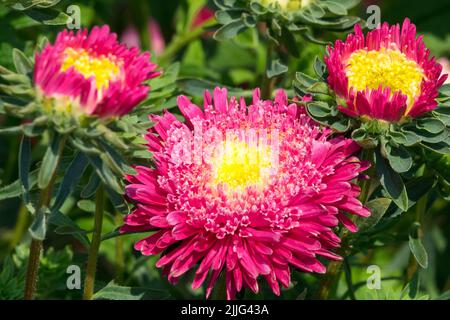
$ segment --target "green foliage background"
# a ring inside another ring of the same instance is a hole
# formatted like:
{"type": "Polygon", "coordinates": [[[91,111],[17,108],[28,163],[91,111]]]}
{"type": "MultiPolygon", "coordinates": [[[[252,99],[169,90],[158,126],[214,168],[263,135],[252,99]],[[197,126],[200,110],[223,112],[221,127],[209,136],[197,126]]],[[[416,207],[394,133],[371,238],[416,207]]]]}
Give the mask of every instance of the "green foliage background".
{"type": "MultiPolygon", "coordinates": [[[[17,48],[31,55],[35,45],[43,35],[51,40],[64,26],[66,7],[75,4],[81,8],[81,23],[84,28],[108,23],[120,36],[127,26],[133,25],[138,30],[143,49],[151,50],[151,41],[147,27],[149,17],[153,17],[160,25],[166,42],[166,52],[155,58],[167,73],[178,73],[178,80],[170,90],[187,94],[200,101],[204,89],[220,85],[227,86],[231,92],[249,97],[252,89],[262,83],[267,62],[266,42],[259,38],[255,29],[250,29],[232,40],[216,42],[210,33],[217,28],[214,21],[209,22],[202,32],[192,38],[191,22],[200,7],[207,5],[214,9],[214,4],[205,0],[141,1],[114,0],[42,1],[52,7],[32,8],[24,11],[12,9],[4,4],[15,2],[30,3],[34,1],[13,1],[1,0],[0,5],[0,65],[13,69],[12,50],[17,48]]],[[[448,192],[440,190],[439,186],[433,186],[427,200],[415,205],[408,212],[380,221],[373,230],[360,232],[358,246],[346,262],[346,272],[342,275],[335,298],[378,299],[447,299],[450,286],[450,208],[448,192]],[[424,206],[426,213],[422,224],[425,236],[423,242],[427,255],[421,258],[426,268],[418,267],[420,276],[405,287],[405,274],[411,257],[409,235],[419,205],[424,206]],[[371,290],[366,286],[368,265],[379,265],[382,277],[381,290],[371,290]]],[[[193,274],[186,277],[176,286],[171,286],[155,267],[156,257],[143,257],[133,249],[133,243],[144,236],[140,234],[106,239],[102,242],[96,283],[98,299],[171,299],[204,298],[203,290],[192,291],[188,283],[193,274]]],[[[69,265],[78,265],[84,271],[87,251],[78,237],[89,237],[93,224],[93,199],[80,199],[81,189],[77,189],[73,197],[66,201],[61,211],[77,224],[58,230],[52,227],[45,242],[45,254],[42,256],[37,299],[81,299],[82,290],[67,290],[66,285],[67,276],[66,269],[69,265]]],[[[21,299],[29,238],[26,231],[30,221],[18,197],[0,201],[0,299],[21,299]]],[[[364,1],[352,11],[354,15],[367,18],[366,9],[369,4],[380,4],[382,21],[397,23],[408,17],[414,22],[434,55],[450,58],[450,1],[397,0],[393,1],[364,1]]],[[[275,297],[265,285],[257,296],[245,291],[240,298],[248,299],[310,299],[321,276],[294,272],[292,287],[283,291],[281,297],[275,297]]],[[[276,86],[288,88],[293,96],[292,83],[296,70],[313,75],[313,63],[316,56],[322,57],[325,52],[324,46],[299,40],[299,57],[289,59],[289,71],[276,86]]],[[[20,140],[14,136],[0,136],[0,188],[17,180],[17,156],[20,140]]],[[[110,204],[104,222],[103,234],[113,233],[123,220],[110,204]]],[[[164,108],[175,108],[175,99],[166,99],[152,105],[151,112],[159,112],[164,108]]],[[[41,139],[32,151],[35,159],[45,151],[47,140],[41,139]]],[[[4,117],[0,119],[0,127],[19,125],[18,120],[4,117]]],[[[342,38],[344,34],[330,32],[317,35],[324,40],[342,38]]]]}

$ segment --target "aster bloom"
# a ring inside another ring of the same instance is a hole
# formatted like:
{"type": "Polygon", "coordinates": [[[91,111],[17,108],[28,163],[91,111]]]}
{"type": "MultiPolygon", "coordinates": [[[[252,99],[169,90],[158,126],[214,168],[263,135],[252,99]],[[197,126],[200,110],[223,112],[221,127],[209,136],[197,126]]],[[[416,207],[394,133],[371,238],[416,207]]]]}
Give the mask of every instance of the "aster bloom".
{"type": "Polygon", "coordinates": [[[407,117],[417,117],[434,109],[437,105],[438,88],[445,82],[447,75],[441,75],[442,67],[434,58],[430,58],[430,52],[425,46],[422,36],[416,37],[416,26],[411,23],[409,19],[405,19],[402,26],[385,23],[377,29],[369,32],[365,37],[360,26],[356,24],[354,33],[348,36],[345,42],[338,40],[333,47],[329,47],[325,62],[329,71],[328,82],[331,89],[335,92],[342,102],[338,109],[343,113],[351,117],[359,117],[383,120],[390,122],[398,122],[407,117]]]}
{"type": "Polygon", "coordinates": [[[126,194],[135,204],[135,210],[126,217],[121,232],[154,231],[151,235],[136,243],[134,247],[145,255],[161,255],[157,265],[174,285],[189,269],[196,269],[192,289],[199,288],[208,277],[206,293],[208,298],[220,275],[225,278],[227,298],[232,299],[244,286],[256,293],[259,289],[258,278],[262,275],[275,294],[280,295],[280,284],[287,288],[290,283],[290,267],[307,272],[325,273],[326,269],[318,257],[336,260],[341,258],[332,251],[340,245],[340,239],[332,230],[341,222],[352,232],[358,230],[346,214],[368,217],[370,213],[357,199],[361,189],[352,182],[369,166],[352,155],[359,148],[354,142],[343,137],[331,138],[329,129],[320,129],[297,104],[289,104],[285,91],[279,90],[274,101],[261,101],[259,89],[255,90],[252,104],[247,106],[244,99],[228,98],[226,89],[215,88],[213,96],[205,92],[204,111],[183,96],[178,97],[178,105],[187,122],[180,122],[173,114],[166,112],[161,116],[151,115],[155,124],[146,135],[149,149],[153,154],[155,167],[136,166],[136,175],[127,176],[126,194]]]}
{"type": "Polygon", "coordinates": [[[102,27],[94,27],[90,33],[86,30],[81,30],[76,33],[65,30],[59,33],[54,44],[48,44],[41,52],[36,54],[34,72],[34,81],[37,88],[37,95],[41,97],[44,107],[49,110],[66,112],[76,115],[83,115],[103,117],[121,116],[129,112],[147,96],[150,88],[142,83],[159,75],[159,72],[155,72],[156,64],[150,62],[150,53],[140,54],[137,48],[128,49],[125,45],[118,43],[116,33],[111,33],[108,26],[102,27]]]}

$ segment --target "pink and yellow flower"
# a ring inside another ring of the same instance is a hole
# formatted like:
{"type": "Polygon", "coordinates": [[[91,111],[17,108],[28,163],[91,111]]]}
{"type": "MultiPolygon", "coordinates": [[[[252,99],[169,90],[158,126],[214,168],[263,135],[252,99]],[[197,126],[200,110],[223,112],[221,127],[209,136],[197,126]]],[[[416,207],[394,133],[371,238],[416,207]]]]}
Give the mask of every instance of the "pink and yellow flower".
{"type": "Polygon", "coordinates": [[[204,111],[183,96],[178,97],[178,105],[186,120],[184,124],[168,111],[161,116],[150,116],[155,123],[146,136],[149,149],[153,154],[155,167],[137,166],[135,175],[127,176],[126,194],[135,204],[135,210],[126,217],[121,232],[154,231],[151,235],[136,243],[134,247],[145,255],[161,255],[156,267],[161,267],[171,283],[175,283],[189,270],[197,265],[192,285],[194,289],[199,288],[210,274],[206,291],[208,297],[220,275],[226,282],[227,299],[231,299],[244,287],[259,292],[258,277],[263,276],[275,294],[280,295],[280,282],[283,287],[289,287],[291,267],[307,272],[325,273],[326,269],[318,258],[341,259],[333,251],[340,243],[340,238],[332,231],[341,221],[351,232],[357,229],[346,214],[368,217],[370,213],[357,198],[361,190],[353,181],[369,166],[352,155],[359,148],[355,143],[342,137],[332,138],[329,130],[320,128],[304,113],[303,108],[294,103],[290,104],[284,91],[279,91],[274,101],[261,101],[259,90],[255,90],[252,104],[247,106],[244,99],[228,98],[226,89],[215,88],[212,98],[208,91],[204,95],[204,111]]]}
{"type": "Polygon", "coordinates": [[[54,111],[67,112],[76,115],[89,115],[101,117],[121,116],[129,112],[138,104],[145,99],[150,88],[142,83],[147,80],[157,76],[161,73],[155,71],[157,65],[150,62],[150,53],[140,54],[137,48],[128,49],[125,45],[118,43],[116,33],[111,33],[108,26],[102,27],[94,27],[90,33],[86,30],[82,30],[75,33],[65,30],[59,33],[54,44],[48,44],[41,53],[37,53],[35,58],[34,79],[38,94],[42,99],[45,108],[54,111]]]}
{"type": "Polygon", "coordinates": [[[434,58],[430,58],[430,52],[425,46],[422,36],[416,37],[416,27],[406,18],[402,26],[398,25],[390,26],[386,23],[364,36],[360,25],[356,25],[354,33],[349,35],[345,42],[338,40],[333,47],[328,47],[328,55],[324,58],[329,72],[328,81],[330,86],[341,100],[340,111],[349,116],[383,120],[390,122],[397,122],[406,117],[417,117],[437,107],[436,99],[439,87],[445,82],[447,75],[441,75],[442,67],[434,58]]]}

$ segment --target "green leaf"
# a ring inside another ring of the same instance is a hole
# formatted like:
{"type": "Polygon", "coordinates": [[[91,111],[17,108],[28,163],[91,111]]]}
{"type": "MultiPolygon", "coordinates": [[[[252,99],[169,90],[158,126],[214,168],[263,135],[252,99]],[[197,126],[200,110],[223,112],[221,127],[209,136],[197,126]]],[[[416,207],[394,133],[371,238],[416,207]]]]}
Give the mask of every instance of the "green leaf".
{"type": "Polygon", "coordinates": [[[438,297],[437,296],[436,300],[450,300],[450,290],[448,291],[447,291],[443,293],[438,297]]]}
{"type": "Polygon", "coordinates": [[[391,166],[396,172],[401,173],[407,172],[412,166],[413,162],[412,158],[407,149],[402,146],[395,146],[391,144],[387,143],[385,147],[387,157],[391,166]]]}
{"type": "Polygon", "coordinates": [[[94,294],[93,299],[98,300],[131,300],[162,299],[166,299],[170,296],[167,292],[160,290],[150,289],[135,287],[125,287],[116,285],[114,282],[110,282],[110,283],[100,290],[94,294]]]}
{"type": "Polygon", "coordinates": [[[269,79],[280,75],[287,72],[288,71],[288,67],[286,65],[282,64],[280,60],[278,59],[271,61],[270,67],[267,71],[266,74],[269,79]]]}
{"type": "Polygon", "coordinates": [[[64,203],[66,199],[70,196],[83,174],[88,164],[88,161],[85,155],[81,153],[77,153],[69,166],[65,172],[63,179],[59,187],[55,202],[53,206],[53,210],[59,210],[64,203]]]}
{"type": "MultiPolygon", "coordinates": [[[[16,181],[8,185],[4,186],[0,188],[0,201],[7,199],[18,197],[19,197],[23,194],[22,184],[20,180],[16,180],[16,181]]],[[[36,171],[32,171],[29,175],[29,185],[30,189],[34,187],[37,183],[37,179],[38,171],[34,170],[36,171]]]]}
{"type": "Polygon", "coordinates": [[[38,185],[40,189],[45,189],[49,184],[51,180],[54,175],[60,160],[65,143],[65,138],[57,134],[53,138],[51,143],[48,147],[42,161],[41,166],[39,173],[38,180],[38,185]]]}
{"type": "Polygon", "coordinates": [[[343,16],[348,14],[347,10],[344,6],[337,2],[333,1],[326,1],[324,3],[331,12],[337,15],[343,16]]]}
{"type": "Polygon", "coordinates": [[[320,58],[316,56],[315,61],[313,66],[314,68],[315,74],[321,78],[323,78],[324,75],[326,71],[326,65],[320,58]]]}
{"type": "Polygon", "coordinates": [[[94,168],[99,177],[103,182],[106,185],[112,189],[116,192],[120,194],[123,194],[123,189],[120,185],[116,177],[105,162],[100,159],[100,157],[91,155],[87,155],[89,161],[94,168]]]}
{"type": "Polygon", "coordinates": [[[25,203],[30,211],[33,212],[30,201],[29,190],[30,190],[29,173],[30,168],[31,164],[31,146],[30,139],[24,136],[21,141],[18,160],[20,161],[18,166],[19,170],[19,179],[21,183],[21,186],[24,203],[25,203]]]}
{"type": "Polygon", "coordinates": [[[31,61],[27,58],[23,52],[18,49],[14,48],[13,51],[13,60],[16,70],[21,74],[26,75],[32,72],[33,68],[33,65],[31,61]]]}
{"type": "Polygon", "coordinates": [[[95,202],[91,200],[88,200],[84,199],[77,202],[77,207],[83,211],[93,213],[95,212],[95,202]]]}
{"type": "Polygon", "coordinates": [[[312,116],[315,117],[320,118],[329,117],[331,113],[331,109],[330,108],[326,103],[322,102],[310,102],[312,103],[308,103],[307,108],[308,113],[312,116]]]}
{"type": "Polygon", "coordinates": [[[445,129],[445,125],[439,120],[434,118],[425,118],[421,119],[417,119],[417,127],[425,130],[431,133],[436,134],[441,132],[445,129]]]}
{"type": "MultiPolygon", "coordinates": [[[[207,90],[212,91],[218,86],[223,88],[227,86],[225,86],[214,82],[196,78],[181,78],[177,80],[177,84],[180,90],[187,94],[191,96],[198,97],[202,97],[206,89],[207,90]]],[[[249,90],[247,91],[237,88],[233,88],[227,87],[229,95],[238,96],[246,98],[252,97],[253,92],[249,90]]]]}
{"type": "Polygon", "coordinates": [[[244,31],[247,27],[243,20],[239,19],[240,20],[235,20],[225,25],[218,29],[214,35],[214,38],[219,41],[223,41],[234,37],[238,34],[244,31]]]}
{"type": "Polygon", "coordinates": [[[448,83],[446,84],[445,84],[440,87],[439,92],[441,95],[448,96],[450,97],[450,84],[448,83]]]}
{"type": "Polygon", "coordinates": [[[95,193],[100,184],[100,180],[98,176],[94,171],[91,175],[87,184],[83,189],[81,193],[81,197],[86,199],[92,197],[95,193]]]}
{"type": "MultiPolygon", "coordinates": [[[[425,269],[428,267],[428,255],[425,248],[422,243],[421,240],[418,236],[414,236],[413,234],[410,234],[409,239],[409,247],[411,251],[411,252],[420,266],[425,269]]],[[[416,229],[420,227],[420,225],[416,223],[415,229],[416,227],[416,229]]],[[[416,231],[411,232],[415,234],[416,231]]]]}
{"type": "Polygon", "coordinates": [[[414,274],[409,284],[409,296],[411,299],[415,299],[419,290],[420,284],[420,274],[418,270],[414,273],[414,274]]]}
{"type": "Polygon", "coordinates": [[[450,153],[450,149],[449,145],[445,142],[433,143],[429,143],[423,142],[421,145],[426,148],[435,152],[440,153],[438,154],[449,155],[450,153]]]}
{"type": "Polygon", "coordinates": [[[46,211],[49,209],[44,208],[40,208],[42,209],[38,210],[37,214],[32,224],[29,229],[30,234],[32,237],[34,239],[42,241],[45,239],[46,231],[46,211]]]}
{"type": "Polygon", "coordinates": [[[376,160],[376,171],[379,178],[382,186],[387,193],[400,209],[407,212],[408,206],[408,197],[406,189],[402,179],[400,175],[391,168],[388,163],[377,149],[375,158],[376,160]]]}
{"type": "MultiPolygon", "coordinates": [[[[407,182],[405,186],[407,191],[408,197],[408,210],[414,206],[419,199],[429,192],[433,187],[435,183],[435,178],[431,176],[424,176],[415,178],[407,182]]],[[[392,206],[389,210],[391,218],[398,216],[405,211],[399,208],[392,206]]]]}
{"type": "Polygon", "coordinates": [[[366,205],[369,209],[372,215],[366,218],[359,219],[360,223],[359,222],[358,226],[361,231],[367,230],[377,225],[383,217],[387,211],[387,210],[392,202],[392,200],[387,198],[377,198],[366,203],[366,205]]]}
{"type": "Polygon", "coordinates": [[[50,213],[50,214],[48,218],[48,223],[58,227],[55,229],[62,228],[58,230],[64,230],[64,228],[73,230],[80,229],[84,231],[82,232],[71,233],[76,239],[80,241],[80,243],[86,247],[87,248],[89,248],[89,241],[86,235],[87,232],[77,226],[77,224],[71,219],[67,216],[63,214],[59,211],[55,210],[50,213]]]}
{"type": "Polygon", "coordinates": [[[395,131],[391,131],[390,130],[389,135],[394,142],[401,145],[406,146],[406,147],[414,145],[420,142],[420,137],[414,133],[410,131],[399,132],[395,131]]]}
{"type": "Polygon", "coordinates": [[[66,25],[70,17],[67,14],[63,12],[58,11],[54,9],[32,9],[24,12],[27,15],[34,20],[46,25],[66,25]]]}

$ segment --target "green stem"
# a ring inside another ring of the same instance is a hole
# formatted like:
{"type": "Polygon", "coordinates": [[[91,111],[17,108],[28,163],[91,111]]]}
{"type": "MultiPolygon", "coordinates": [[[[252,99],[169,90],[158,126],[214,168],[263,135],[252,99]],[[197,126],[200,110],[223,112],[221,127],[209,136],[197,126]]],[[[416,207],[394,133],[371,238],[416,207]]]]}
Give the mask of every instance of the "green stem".
{"type": "Polygon", "coordinates": [[[34,239],[32,239],[30,247],[30,251],[27,270],[25,286],[24,297],[25,300],[33,300],[37,284],[40,256],[42,248],[42,241],[34,239]]]}
{"type": "MultiPolygon", "coordinates": [[[[43,240],[32,239],[30,246],[30,250],[27,269],[26,277],[25,281],[24,298],[26,300],[30,300],[34,299],[38,279],[39,267],[40,255],[42,250],[43,244],[43,240]]],[[[61,157],[67,140],[67,134],[61,138],[59,151],[58,158],[59,159],[55,169],[46,188],[41,191],[39,202],[36,212],[40,210],[44,207],[48,207],[50,203],[52,196],[52,192],[57,173],[57,170],[59,166],[61,157]]]]}
{"type": "Polygon", "coordinates": [[[159,56],[157,60],[159,65],[165,65],[170,62],[177,53],[184,47],[189,43],[201,37],[205,31],[205,27],[210,27],[215,25],[215,21],[213,24],[209,24],[203,25],[181,35],[175,35],[171,43],[167,46],[163,53],[159,56]]]}
{"type": "MultiPolygon", "coordinates": [[[[427,195],[426,195],[421,198],[420,198],[416,204],[416,209],[415,213],[416,215],[416,221],[420,223],[420,227],[418,231],[418,234],[419,238],[423,238],[423,232],[422,225],[423,217],[426,211],[427,203],[428,199],[427,195]]],[[[406,274],[405,278],[404,285],[407,285],[412,279],[414,275],[417,271],[418,269],[418,265],[417,261],[411,252],[408,265],[406,270],[406,274]]]]}
{"type": "MultiPolygon", "coordinates": [[[[116,262],[115,269],[115,274],[116,282],[120,285],[123,281],[124,275],[124,252],[123,245],[124,247],[123,238],[121,237],[116,237],[115,242],[115,258],[116,262]]],[[[123,222],[123,217],[118,211],[115,216],[115,220],[116,224],[120,226],[123,222]]]]}
{"type": "MultiPolygon", "coordinates": [[[[319,283],[319,287],[317,292],[315,298],[319,300],[323,300],[328,299],[330,295],[335,293],[343,268],[343,261],[333,261],[329,263],[327,272],[319,283]]],[[[369,199],[373,173],[373,167],[368,171],[369,179],[360,182],[361,192],[359,199],[363,205],[366,204],[369,199]]],[[[342,249],[341,256],[345,257],[349,254],[348,249],[348,230],[343,227],[339,233],[341,240],[342,249]]],[[[363,149],[362,151],[361,160],[369,161],[373,162],[374,149],[363,149]]],[[[352,220],[355,218],[352,215],[352,220]]]]}
{"type": "Polygon", "coordinates": [[[18,212],[17,219],[14,229],[12,238],[10,244],[10,250],[13,250],[20,241],[25,233],[27,228],[28,216],[28,212],[26,207],[24,203],[22,202],[18,212]]]}
{"type": "Polygon", "coordinates": [[[345,258],[344,261],[344,269],[348,291],[349,295],[351,300],[357,300],[355,295],[355,291],[353,285],[351,269],[350,263],[349,263],[348,259],[345,258]]]}
{"type": "Polygon", "coordinates": [[[84,291],[83,300],[92,300],[94,292],[94,286],[95,278],[98,256],[98,252],[100,247],[101,239],[103,218],[104,204],[104,189],[103,185],[100,185],[96,193],[96,206],[94,220],[94,228],[89,252],[88,256],[88,260],[84,285],[84,291]]]}
{"type": "Polygon", "coordinates": [[[266,67],[262,84],[261,95],[263,99],[271,99],[272,97],[273,86],[274,86],[276,79],[276,77],[269,78],[267,74],[267,72],[271,66],[270,66],[272,59],[274,49],[273,45],[270,41],[267,48],[267,56],[266,67]]]}

